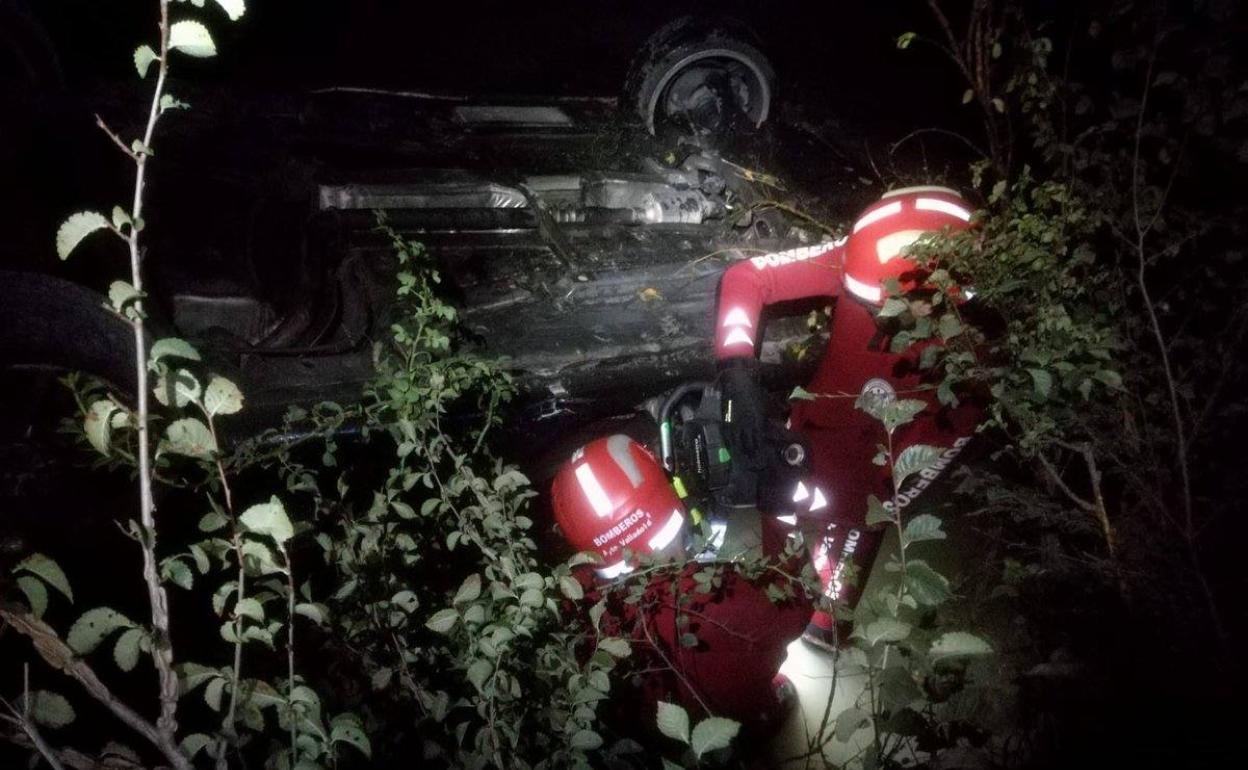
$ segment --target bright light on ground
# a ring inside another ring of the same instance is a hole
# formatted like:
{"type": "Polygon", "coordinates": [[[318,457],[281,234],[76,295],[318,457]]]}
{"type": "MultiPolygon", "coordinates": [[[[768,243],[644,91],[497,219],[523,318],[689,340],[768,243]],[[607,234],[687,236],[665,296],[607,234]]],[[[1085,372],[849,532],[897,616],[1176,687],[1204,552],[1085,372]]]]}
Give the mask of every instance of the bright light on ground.
{"type": "Polygon", "coordinates": [[[799,701],[773,741],[773,759],[776,767],[804,768],[806,756],[817,751],[820,744],[827,760],[835,766],[842,766],[859,756],[871,739],[867,729],[860,730],[847,742],[838,741],[830,735],[838,715],[847,708],[853,706],[865,687],[862,674],[835,674],[831,654],[807,644],[799,639],[789,645],[787,656],[779,671],[792,681],[799,701]],[[827,721],[823,736],[819,736],[820,726],[827,712],[827,721]]]}

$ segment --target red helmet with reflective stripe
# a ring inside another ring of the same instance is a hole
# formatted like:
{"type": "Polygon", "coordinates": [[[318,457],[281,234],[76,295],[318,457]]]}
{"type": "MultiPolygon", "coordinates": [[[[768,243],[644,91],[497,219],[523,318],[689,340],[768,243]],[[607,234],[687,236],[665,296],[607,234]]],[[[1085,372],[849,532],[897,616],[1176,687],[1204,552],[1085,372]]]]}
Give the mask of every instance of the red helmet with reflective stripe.
{"type": "Polygon", "coordinates": [[[657,553],[677,544],[685,519],[685,512],[662,467],[644,447],[627,436],[618,434],[596,440],[577,450],[557,473],[552,486],[552,505],[556,521],[569,543],[579,551],[594,551],[603,557],[603,564],[598,571],[603,577],[612,577],[632,569],[622,555],[625,548],[637,554],[657,553]]]}
{"type": "Polygon", "coordinates": [[[927,233],[949,228],[956,230],[966,229],[972,214],[970,205],[955,191],[942,187],[910,187],[889,192],[867,209],[854,223],[845,248],[844,282],[846,291],[858,298],[873,304],[882,303],[886,295],[882,285],[884,280],[897,277],[915,267],[910,261],[900,256],[902,250],[927,233]]]}

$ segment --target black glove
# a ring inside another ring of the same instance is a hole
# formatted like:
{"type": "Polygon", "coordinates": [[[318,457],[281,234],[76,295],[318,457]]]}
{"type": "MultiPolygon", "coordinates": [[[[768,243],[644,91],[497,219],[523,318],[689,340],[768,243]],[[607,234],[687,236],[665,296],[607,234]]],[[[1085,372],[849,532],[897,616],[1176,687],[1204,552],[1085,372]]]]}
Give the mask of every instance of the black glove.
{"type": "Polygon", "coordinates": [[[758,382],[758,364],[753,358],[732,358],[721,362],[719,381],[726,427],[726,439],[734,460],[743,461],[744,465],[756,468],[761,467],[765,460],[763,456],[767,443],[767,426],[764,394],[758,382]]]}

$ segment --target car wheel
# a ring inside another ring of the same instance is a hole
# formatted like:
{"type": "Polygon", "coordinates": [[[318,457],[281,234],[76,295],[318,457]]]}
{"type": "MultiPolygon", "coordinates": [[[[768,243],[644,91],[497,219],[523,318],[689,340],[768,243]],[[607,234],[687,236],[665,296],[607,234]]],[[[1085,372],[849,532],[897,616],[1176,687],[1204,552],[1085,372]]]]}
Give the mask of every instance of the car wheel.
{"type": "Polygon", "coordinates": [[[633,62],[625,87],[626,103],[644,122],[652,135],[668,125],[705,134],[722,134],[743,123],[758,128],[769,118],[775,91],[775,73],[770,63],[760,50],[747,40],[748,32],[720,26],[708,26],[683,18],[660,30],[643,47],[633,62]]]}
{"type": "Polygon", "coordinates": [[[0,547],[54,541],[69,528],[82,535],[85,527],[98,534],[112,528],[112,516],[89,515],[101,511],[118,510],[132,489],[125,475],[102,477],[89,473],[94,458],[74,432],[63,431],[65,420],[79,421],[72,393],[58,381],[65,373],[80,372],[106,384],[119,399],[133,400],[136,382],[133,329],[105,307],[105,297],[71,282],[39,274],[0,271],[0,420],[0,547]]]}
{"type": "Polygon", "coordinates": [[[0,366],[80,371],[109,383],[129,398],[136,390],[133,328],[106,308],[107,300],[99,294],[72,282],[42,274],[0,271],[0,366]]]}

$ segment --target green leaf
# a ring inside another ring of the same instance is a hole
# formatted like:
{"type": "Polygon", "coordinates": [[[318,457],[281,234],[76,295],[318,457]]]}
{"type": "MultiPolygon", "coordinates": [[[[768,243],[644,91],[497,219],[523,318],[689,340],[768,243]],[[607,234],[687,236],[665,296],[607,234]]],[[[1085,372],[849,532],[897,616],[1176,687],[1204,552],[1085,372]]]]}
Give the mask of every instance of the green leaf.
{"type": "Polygon", "coordinates": [[[1109,387],[1115,389],[1120,389],[1122,386],[1122,377],[1118,372],[1111,370],[1100,370],[1095,373],[1094,377],[1109,387]]]}
{"type": "Polygon", "coordinates": [[[514,590],[521,591],[532,589],[536,589],[540,590],[545,585],[543,577],[539,573],[533,572],[527,572],[520,575],[513,581],[512,586],[514,590]]]}
{"type": "Polygon", "coordinates": [[[907,478],[932,466],[940,459],[941,452],[939,448],[928,445],[918,444],[907,447],[902,451],[894,464],[892,476],[896,488],[900,489],[907,478]]]}
{"type": "Polygon", "coordinates": [[[210,415],[227,414],[234,414],[240,411],[243,405],[243,397],[237,386],[232,382],[222,377],[213,375],[203,395],[203,407],[210,415]]]}
{"type": "Polygon", "coordinates": [[[628,657],[631,653],[631,647],[626,639],[615,637],[606,637],[599,640],[597,647],[615,658],[623,658],[628,657]]]}
{"type": "Polygon", "coordinates": [[[251,506],[240,516],[240,522],[245,530],[257,534],[270,536],[280,544],[285,542],[293,537],[294,531],[293,526],[285,511],[283,503],[274,495],[269,502],[251,506]]]}
{"type": "Polygon", "coordinates": [[[159,377],[153,389],[154,395],[161,404],[167,406],[175,405],[179,408],[185,407],[189,403],[199,403],[202,392],[202,388],[197,378],[189,370],[179,368],[168,370],[159,377]]]}
{"type": "Polygon", "coordinates": [[[933,659],[958,656],[978,656],[990,654],[994,651],[988,642],[973,634],[965,632],[946,632],[933,641],[930,652],[933,659]]]}
{"type": "Polygon", "coordinates": [[[191,344],[179,338],[168,337],[157,340],[152,344],[149,354],[149,362],[154,363],[167,356],[172,356],[197,361],[201,360],[201,355],[191,344]]]}
{"type": "Polygon", "coordinates": [[[974,93],[973,89],[966,89],[962,97],[961,102],[963,104],[968,104],[974,97],[974,93]]]}
{"type": "Polygon", "coordinates": [[[690,743],[690,730],[688,713],[681,706],[671,703],[659,701],[657,705],[656,725],[662,734],[686,744],[690,743]]]}
{"type": "Polygon", "coordinates": [[[946,534],[942,529],[942,520],[935,516],[930,514],[920,514],[909,521],[904,528],[904,538],[909,544],[933,540],[941,540],[946,539],[946,534]]]}
{"type": "Polygon", "coordinates": [[[1032,368],[1026,369],[1031,377],[1035,395],[1042,400],[1047,400],[1051,391],[1052,385],[1052,376],[1048,371],[1032,368]]]}
{"type": "Polygon", "coordinates": [[[695,754],[699,759],[706,753],[727,747],[738,733],[741,724],[730,719],[719,717],[710,717],[698,723],[693,729],[690,744],[695,754]]]}
{"type": "Polygon", "coordinates": [[[436,633],[445,634],[451,630],[459,619],[459,614],[456,610],[447,608],[439,611],[432,616],[425,624],[425,626],[436,633]]]}
{"type": "Polygon", "coordinates": [[[482,589],[482,580],[479,574],[474,573],[468,576],[463,582],[457,591],[452,601],[453,605],[457,606],[461,604],[473,601],[480,597],[482,589]]]}
{"type": "Polygon", "coordinates": [[[849,741],[853,734],[871,722],[871,715],[864,710],[854,707],[847,708],[837,717],[834,732],[835,739],[843,743],[849,741]]]}
{"type": "Polygon", "coordinates": [[[909,47],[916,37],[916,32],[908,31],[898,36],[896,43],[897,49],[904,50],[909,47]]]}
{"type": "Polygon", "coordinates": [[[921,604],[927,606],[936,606],[948,599],[951,595],[946,578],[935,571],[925,562],[918,560],[908,560],[906,568],[905,581],[908,592],[921,604]]]}
{"type": "Polygon", "coordinates": [[[998,113],[1004,113],[1006,108],[1005,103],[1001,98],[994,98],[990,101],[993,107],[998,113]]]}
{"type": "Polygon", "coordinates": [[[319,626],[323,626],[327,623],[326,610],[324,605],[317,603],[297,603],[294,608],[294,613],[310,619],[319,626]]]}
{"type": "Polygon", "coordinates": [[[217,678],[208,682],[204,692],[204,701],[215,711],[221,711],[223,693],[227,680],[223,678],[217,678]]]}
{"type": "Polygon", "coordinates": [[[196,567],[201,574],[207,574],[211,568],[211,563],[207,554],[203,547],[199,544],[192,544],[188,546],[188,550],[195,563],[196,567]]]}
{"type": "Polygon", "coordinates": [[[160,58],[151,47],[145,44],[135,49],[133,56],[135,68],[141,79],[145,79],[151,64],[160,58]]]}
{"type": "Polygon", "coordinates": [[[581,729],[574,734],[571,739],[571,744],[572,748],[583,751],[591,751],[600,748],[603,744],[603,739],[598,733],[588,729],[581,729]]]}
{"type": "Polygon", "coordinates": [[[468,668],[465,675],[468,680],[479,692],[494,670],[493,664],[489,661],[484,659],[476,659],[468,668]]]}
{"type": "Polygon", "coordinates": [[[33,553],[16,565],[13,569],[14,573],[25,571],[34,574],[63,595],[71,602],[73,601],[73,593],[67,577],[56,561],[41,553],[33,553]]]}
{"type": "Polygon", "coordinates": [[[882,414],[879,418],[888,432],[892,433],[895,429],[911,422],[913,418],[925,409],[927,405],[924,401],[916,399],[903,399],[887,398],[882,414]]]}
{"type": "Polygon", "coordinates": [[[161,114],[169,110],[182,109],[189,109],[191,105],[177,98],[170,94],[166,93],[161,96],[159,104],[161,114]]]}
{"type": "Polygon", "coordinates": [[[880,317],[889,318],[898,316],[908,309],[908,303],[904,300],[898,298],[890,297],[885,302],[878,314],[880,317]]]}
{"type": "Polygon", "coordinates": [[[867,526],[875,526],[881,524],[892,523],[893,517],[891,513],[875,495],[868,496],[868,509],[865,521],[867,526]]]}
{"type": "Polygon", "coordinates": [[[940,336],[943,341],[947,341],[963,332],[963,326],[957,317],[951,313],[947,313],[940,318],[938,326],[938,331],[940,336]]]}
{"type": "Polygon", "coordinates": [[[113,648],[114,663],[123,671],[130,672],[136,667],[139,657],[141,643],[145,637],[145,632],[138,628],[130,628],[119,636],[113,648]]]}
{"type": "Polygon", "coordinates": [[[198,523],[198,528],[201,532],[210,533],[224,528],[230,521],[225,514],[214,511],[203,516],[198,523]]]}
{"type": "Polygon", "coordinates": [[[855,407],[877,420],[883,421],[888,405],[895,400],[895,396],[872,389],[861,393],[855,402],[855,407]]]}
{"type": "Polygon", "coordinates": [[[47,608],[49,599],[47,589],[44,583],[32,576],[21,576],[16,579],[17,585],[24,595],[33,615],[37,618],[42,618],[47,608]]]}
{"type": "Polygon", "coordinates": [[[74,721],[76,716],[74,710],[68,700],[59,694],[44,690],[35,690],[30,693],[30,711],[31,717],[37,724],[54,729],[66,726],[74,721]]]}
{"type": "Polygon", "coordinates": [[[370,683],[373,690],[378,691],[386,689],[390,684],[393,678],[394,670],[389,667],[383,667],[376,670],[370,677],[370,683]]]}
{"type": "Polygon", "coordinates": [[[584,594],[583,589],[579,581],[571,576],[564,576],[559,579],[559,586],[562,594],[567,598],[573,601],[578,601],[583,598],[584,594]]]}
{"type": "Polygon", "coordinates": [[[215,439],[207,426],[201,421],[195,418],[182,418],[171,423],[167,428],[163,448],[167,452],[210,461],[218,450],[215,439]]]}
{"type": "Polygon", "coordinates": [[[173,24],[170,29],[169,38],[169,48],[197,58],[204,58],[216,56],[216,47],[210,33],[204,25],[195,21],[181,21],[173,24]]]}
{"type": "Polygon", "coordinates": [[[860,634],[856,631],[854,635],[861,635],[872,647],[881,643],[899,642],[908,637],[912,628],[910,624],[893,618],[884,617],[870,622],[862,630],[860,634]]]}
{"type": "Polygon", "coordinates": [[[91,446],[105,456],[109,456],[111,449],[111,417],[121,409],[111,401],[102,399],[96,401],[91,404],[84,418],[84,432],[91,446]]]}
{"type": "Polygon", "coordinates": [[[67,643],[78,655],[85,655],[94,650],[106,637],[119,628],[133,628],[137,625],[119,612],[107,607],[100,607],[85,612],[71,627],[67,636],[67,643]]]}
{"type": "Polygon", "coordinates": [[[331,719],[330,740],[333,744],[344,743],[354,747],[366,757],[371,758],[371,744],[358,717],[353,714],[341,714],[331,719]]]}
{"type": "Polygon", "coordinates": [[[85,237],[99,230],[109,228],[109,224],[103,215],[93,211],[85,211],[72,214],[60,227],[56,235],[56,247],[58,255],[62,260],[67,259],[85,237]]]}
{"type": "Polygon", "coordinates": [[[231,21],[236,21],[244,15],[246,10],[245,0],[213,0],[223,10],[231,21]]]}
{"type": "Polygon", "coordinates": [[[215,741],[208,735],[201,733],[193,733],[183,738],[179,745],[181,750],[188,758],[193,760],[198,753],[215,741]]]}
{"type": "Polygon", "coordinates": [[[134,313],[128,312],[129,305],[140,299],[141,295],[129,282],[119,280],[111,282],[108,293],[110,305],[114,311],[128,318],[132,318],[134,313]]]}
{"type": "Polygon", "coordinates": [[[791,400],[813,401],[817,399],[816,395],[797,385],[788,396],[788,400],[793,401],[791,400]]]}
{"type": "Polygon", "coordinates": [[[239,616],[247,617],[257,621],[263,622],[265,617],[263,606],[258,600],[252,597],[245,597],[236,603],[234,609],[234,613],[239,616]]]}
{"type": "Polygon", "coordinates": [[[178,558],[170,558],[161,563],[161,574],[162,578],[170,581],[176,585],[186,590],[190,590],[193,585],[193,574],[188,565],[178,558]]]}
{"type": "Polygon", "coordinates": [[[579,566],[584,564],[599,565],[603,563],[602,555],[592,551],[582,551],[575,554],[568,560],[567,564],[569,568],[579,566]]]}

